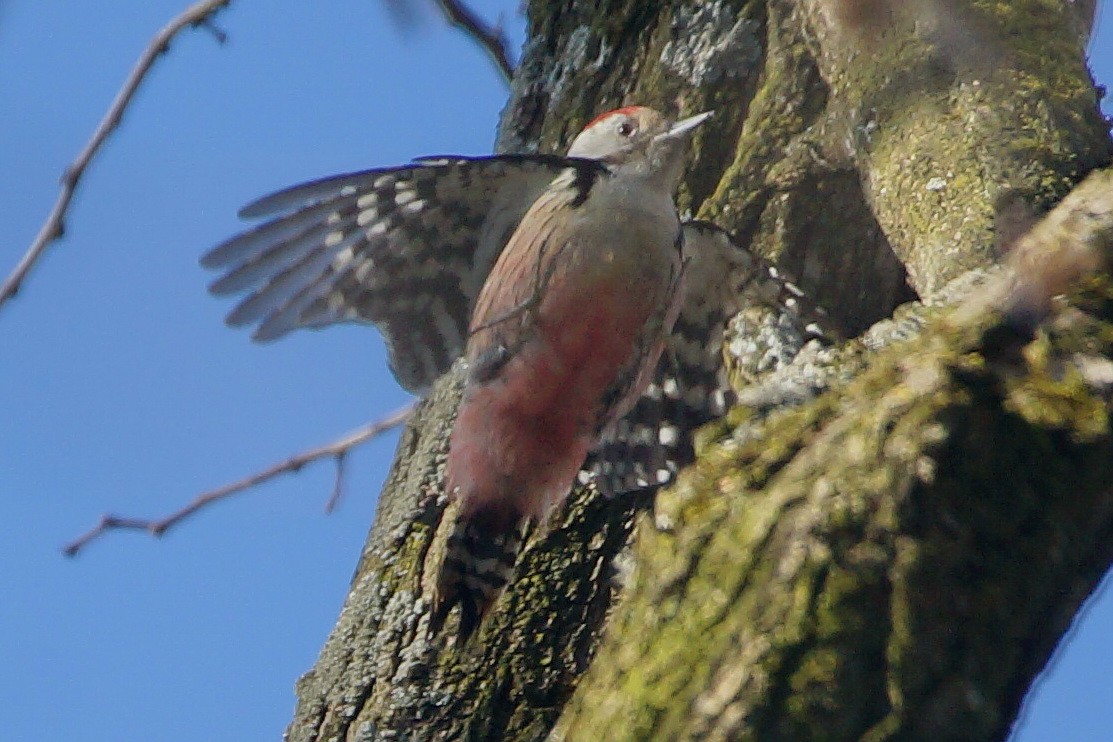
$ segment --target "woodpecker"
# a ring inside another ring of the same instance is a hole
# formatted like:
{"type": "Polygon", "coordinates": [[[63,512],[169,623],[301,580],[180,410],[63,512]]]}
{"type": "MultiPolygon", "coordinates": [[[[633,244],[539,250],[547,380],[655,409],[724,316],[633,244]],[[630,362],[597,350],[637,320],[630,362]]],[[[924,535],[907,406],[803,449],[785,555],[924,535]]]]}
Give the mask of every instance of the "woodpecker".
{"type": "Polygon", "coordinates": [[[647,386],[677,316],[684,291],[684,241],[673,195],[681,175],[688,134],[709,116],[705,113],[673,124],[650,108],[630,107],[610,112],[593,121],[572,143],[568,156],[584,158],[594,164],[556,176],[526,212],[495,264],[478,297],[465,350],[470,372],[450,440],[445,481],[448,493],[460,500],[457,528],[449,540],[448,555],[438,583],[433,622],[441,621],[448,606],[461,603],[461,632],[468,635],[511,574],[522,522],[543,519],[568,492],[590,449],[616,419],[626,413],[647,386]]]}
{"type": "Polygon", "coordinates": [[[454,605],[461,605],[458,635],[466,640],[512,575],[525,523],[544,519],[577,481],[591,481],[607,497],[664,483],[693,458],[691,432],[723,412],[731,397],[722,369],[721,339],[725,320],[750,300],[779,305],[815,335],[827,329],[823,317],[792,283],[713,224],[680,220],[672,197],[682,175],[687,141],[709,112],[674,122],[645,106],[627,106],[596,117],[574,140],[566,156],[539,154],[420,158],[408,166],[360,171],[294,186],[247,205],[240,216],[270,220],[217,246],[202,258],[203,266],[227,271],[209,287],[215,295],[249,292],[227,318],[231,326],[259,323],[253,337],[270,341],[295,329],[351,321],[373,323],[387,342],[392,372],[404,387],[420,395],[462,354],[468,363],[465,390],[449,441],[444,490],[459,505],[437,583],[430,626],[437,631],[454,605]]]}

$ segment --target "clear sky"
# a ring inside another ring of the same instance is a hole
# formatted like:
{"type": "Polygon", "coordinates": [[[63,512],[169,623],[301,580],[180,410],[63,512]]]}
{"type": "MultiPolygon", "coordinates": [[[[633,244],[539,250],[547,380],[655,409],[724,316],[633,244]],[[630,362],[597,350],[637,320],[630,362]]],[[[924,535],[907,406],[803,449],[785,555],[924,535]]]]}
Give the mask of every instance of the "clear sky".
{"type": "MultiPolygon", "coordinates": [[[[90,170],[70,214],[66,239],[53,248],[16,301],[0,309],[0,668],[0,735],[6,740],[274,740],[293,714],[295,679],[312,665],[339,611],[397,440],[392,434],[355,452],[349,464],[347,497],[335,515],[322,515],[334,472],[323,463],[217,506],[159,540],[132,533],[113,534],[72,561],[58,550],[106,510],[135,516],[162,516],[197,494],[360,425],[408,400],[387,373],[382,345],[375,333],[354,326],[299,334],[261,347],[221,323],[230,304],[208,297],[198,255],[242,227],[234,215],[242,204],[277,187],[336,172],[405,162],[417,154],[488,153],[507,90],[484,55],[428,11],[401,28],[379,2],[342,0],[323,4],[276,0],[266,3],[235,2],[217,21],[230,38],[222,47],[206,32],[185,33],[158,66],[118,131],[90,170]]],[[[30,242],[56,198],[58,176],[84,143],[152,33],[187,5],[186,0],[99,4],[44,0],[0,0],[0,273],[6,274],[30,242]]],[[[1113,724],[1113,599],[1108,590],[1092,604],[1029,706],[1019,740],[1103,740],[1113,724]]],[[[1108,11],[1092,50],[1096,77],[1113,84],[1113,12],[1108,11]]],[[[517,0],[472,0],[489,19],[500,14],[517,41],[523,32],[517,0]]]]}

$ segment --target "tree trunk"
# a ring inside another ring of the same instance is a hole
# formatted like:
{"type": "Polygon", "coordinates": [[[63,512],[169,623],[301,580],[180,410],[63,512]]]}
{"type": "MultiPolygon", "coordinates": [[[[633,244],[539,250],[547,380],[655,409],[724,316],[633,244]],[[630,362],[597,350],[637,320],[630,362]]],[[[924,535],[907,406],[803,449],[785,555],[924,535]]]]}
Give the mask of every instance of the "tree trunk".
{"type": "Polygon", "coordinates": [[[500,129],[499,150],[561,150],[590,116],[626,101],[717,114],[698,134],[680,204],[716,221],[796,275],[850,336],[871,330],[836,349],[810,349],[771,373],[761,371],[770,349],[728,339],[728,355],[746,403],[704,434],[698,463],[665,493],[605,501],[583,488],[530,540],[512,583],[469,645],[426,637],[431,584],[448,523],[440,478],[461,377],[455,370],[441,380],[404,435],[344,609],[314,668],[302,678],[288,740],[464,739],[1002,739],[1034,677],[1113,558],[1113,438],[1109,420],[1113,362],[1113,288],[1104,276],[1113,248],[1113,171],[1091,179],[1055,212],[1057,219],[1021,238],[1034,216],[1064,198],[1088,172],[1109,164],[1113,149],[1082,54],[1094,4],[1056,0],[904,0],[609,1],[600,3],[531,3],[527,46],[500,129]],[[1029,280],[1008,282],[993,264],[1010,248],[1029,280]],[[1079,283],[1068,305],[1031,300],[1079,283]],[[1024,321],[1053,313],[1033,341],[1024,321]]]}

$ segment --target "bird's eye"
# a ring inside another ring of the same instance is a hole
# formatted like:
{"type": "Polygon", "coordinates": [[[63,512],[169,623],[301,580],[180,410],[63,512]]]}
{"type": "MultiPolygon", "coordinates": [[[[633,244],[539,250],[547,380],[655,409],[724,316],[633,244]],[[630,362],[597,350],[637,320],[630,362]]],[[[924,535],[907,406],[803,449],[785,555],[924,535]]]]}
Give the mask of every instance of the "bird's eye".
{"type": "Polygon", "coordinates": [[[637,127],[633,122],[627,121],[623,121],[618,128],[618,133],[624,137],[629,137],[635,132],[637,127]]]}

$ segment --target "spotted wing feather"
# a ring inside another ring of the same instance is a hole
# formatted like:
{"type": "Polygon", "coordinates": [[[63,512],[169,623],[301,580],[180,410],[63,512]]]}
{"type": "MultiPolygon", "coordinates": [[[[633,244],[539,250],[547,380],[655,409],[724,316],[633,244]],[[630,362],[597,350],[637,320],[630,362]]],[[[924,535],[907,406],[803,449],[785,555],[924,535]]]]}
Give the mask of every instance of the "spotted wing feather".
{"type": "Polygon", "coordinates": [[[361,171],[305,183],[262,198],[241,210],[243,218],[269,218],[262,224],[219,245],[201,259],[205,267],[225,271],[210,287],[216,295],[247,293],[227,319],[234,326],[257,324],[254,339],[274,340],[297,328],[316,327],[349,321],[374,323],[381,329],[389,349],[392,370],[405,389],[425,391],[462,351],[474,301],[501,249],[531,203],[558,173],[578,163],[597,168],[598,164],[547,155],[508,155],[487,157],[428,157],[404,167],[361,171]]]}
{"type": "Polygon", "coordinates": [[[723,415],[735,398],[726,377],[722,352],[723,332],[729,318],[748,305],[765,304],[791,317],[805,336],[836,338],[835,330],[825,313],[773,265],[751,252],[714,224],[692,220],[683,226],[687,268],[687,291],[677,319],[658,366],[656,376],[632,409],[605,434],[587,459],[581,480],[593,479],[601,493],[614,495],[671,482],[678,470],[694,461],[693,434],[699,427],[723,415]]]}

